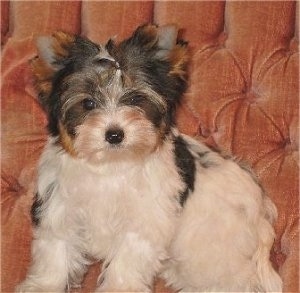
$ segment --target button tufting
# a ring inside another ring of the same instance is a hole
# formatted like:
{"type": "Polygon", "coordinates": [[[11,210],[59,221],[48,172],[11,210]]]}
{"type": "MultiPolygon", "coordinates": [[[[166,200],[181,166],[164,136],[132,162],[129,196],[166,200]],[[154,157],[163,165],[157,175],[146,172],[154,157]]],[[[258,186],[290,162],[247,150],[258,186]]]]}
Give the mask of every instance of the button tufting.
{"type": "Polygon", "coordinates": [[[228,36],[226,32],[224,31],[222,31],[219,35],[217,39],[217,40],[219,47],[225,47],[225,43],[228,38],[228,36]]]}
{"type": "Polygon", "coordinates": [[[256,94],[252,91],[246,90],[248,89],[243,89],[242,92],[241,92],[244,97],[245,100],[250,104],[258,103],[257,102],[258,98],[257,94],[256,94]]]}
{"type": "Polygon", "coordinates": [[[207,128],[203,126],[200,126],[199,129],[199,133],[202,137],[207,138],[211,135],[211,131],[207,128]]]}
{"type": "Polygon", "coordinates": [[[291,54],[298,53],[298,51],[299,43],[296,37],[295,37],[291,39],[289,46],[289,51],[291,54]]]}
{"type": "Polygon", "coordinates": [[[248,89],[247,88],[243,88],[241,92],[242,94],[246,94],[248,91],[248,89]]]}
{"type": "Polygon", "coordinates": [[[280,147],[283,149],[284,149],[285,152],[290,153],[294,151],[294,148],[291,141],[289,137],[287,138],[286,138],[280,143],[280,147]]]}

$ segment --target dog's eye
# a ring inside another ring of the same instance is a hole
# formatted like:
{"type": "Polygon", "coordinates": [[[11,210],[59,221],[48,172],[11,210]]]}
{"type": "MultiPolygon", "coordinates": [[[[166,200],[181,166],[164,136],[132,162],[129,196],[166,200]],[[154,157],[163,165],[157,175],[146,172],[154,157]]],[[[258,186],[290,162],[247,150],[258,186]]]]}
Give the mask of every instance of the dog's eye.
{"type": "Polygon", "coordinates": [[[144,100],[144,97],[141,95],[135,95],[130,97],[128,103],[129,101],[129,104],[133,105],[137,105],[144,100]]]}
{"type": "Polygon", "coordinates": [[[84,109],[89,111],[95,109],[96,107],[96,102],[93,100],[89,98],[87,98],[82,101],[82,105],[84,109]]]}

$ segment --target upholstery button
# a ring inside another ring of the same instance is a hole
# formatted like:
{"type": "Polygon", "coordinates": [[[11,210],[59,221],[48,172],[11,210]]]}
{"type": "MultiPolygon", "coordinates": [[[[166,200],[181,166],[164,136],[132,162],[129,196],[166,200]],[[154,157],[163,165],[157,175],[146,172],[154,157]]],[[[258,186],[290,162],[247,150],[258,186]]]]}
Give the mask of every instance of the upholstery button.
{"type": "Polygon", "coordinates": [[[203,126],[200,126],[199,131],[200,135],[205,138],[208,138],[211,134],[210,130],[207,128],[203,126]]]}
{"type": "Polygon", "coordinates": [[[217,41],[219,45],[219,47],[225,47],[225,43],[228,37],[227,33],[224,31],[220,33],[217,39],[217,41]]]}
{"type": "Polygon", "coordinates": [[[293,150],[293,149],[290,138],[287,138],[285,139],[281,142],[280,147],[286,151],[287,152],[292,152],[293,150]]]}
{"type": "Polygon", "coordinates": [[[290,54],[293,54],[298,52],[298,49],[299,43],[297,39],[298,38],[293,38],[290,42],[289,46],[289,50],[290,54]]]}
{"type": "Polygon", "coordinates": [[[253,92],[246,89],[243,89],[242,92],[243,96],[244,94],[244,99],[250,104],[256,103],[257,102],[258,96],[254,93],[253,92]]]}

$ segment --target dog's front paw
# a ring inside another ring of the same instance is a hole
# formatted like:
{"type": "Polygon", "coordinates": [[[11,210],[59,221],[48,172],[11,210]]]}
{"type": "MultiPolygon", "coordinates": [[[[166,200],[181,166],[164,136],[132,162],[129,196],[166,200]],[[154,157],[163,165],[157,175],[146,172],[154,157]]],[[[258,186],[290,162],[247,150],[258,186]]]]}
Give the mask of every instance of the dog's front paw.
{"type": "Polygon", "coordinates": [[[50,293],[57,292],[65,292],[64,290],[60,290],[57,288],[52,288],[40,285],[35,282],[31,280],[25,280],[16,287],[15,290],[16,293],[20,293],[39,292],[46,292],[50,293]]]}
{"type": "Polygon", "coordinates": [[[119,289],[114,287],[110,288],[106,287],[105,288],[101,287],[97,287],[95,291],[93,292],[98,293],[110,293],[115,292],[130,293],[134,292],[135,293],[149,293],[153,292],[148,288],[138,289],[122,289],[124,288],[119,289]]]}
{"type": "Polygon", "coordinates": [[[24,282],[22,283],[17,286],[16,285],[15,292],[18,293],[33,292],[37,292],[41,291],[40,288],[39,288],[33,284],[31,284],[27,282],[24,282]]]}
{"type": "Polygon", "coordinates": [[[37,292],[42,291],[40,290],[42,289],[31,282],[25,281],[21,283],[17,286],[16,285],[15,292],[18,293],[33,292],[37,292]]]}

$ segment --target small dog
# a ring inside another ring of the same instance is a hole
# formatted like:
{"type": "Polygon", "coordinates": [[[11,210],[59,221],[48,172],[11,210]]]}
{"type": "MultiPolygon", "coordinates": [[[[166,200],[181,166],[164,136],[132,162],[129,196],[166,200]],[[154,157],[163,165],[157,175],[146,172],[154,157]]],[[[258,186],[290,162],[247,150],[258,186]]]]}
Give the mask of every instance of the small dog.
{"type": "Polygon", "coordinates": [[[274,237],[272,223],[276,217],[276,208],[269,198],[265,195],[250,171],[193,139],[179,133],[174,122],[174,113],[177,105],[186,88],[188,55],[187,42],[177,40],[177,29],[173,26],[142,25],[138,28],[130,38],[118,43],[110,39],[105,46],[96,44],[82,37],[57,31],[52,37],[43,37],[38,40],[39,56],[32,61],[33,71],[36,78],[40,101],[48,116],[49,139],[40,161],[38,183],[36,197],[32,207],[34,234],[32,249],[33,260],[26,279],[17,288],[17,292],[62,292],[71,287],[80,285],[89,264],[103,259],[103,270],[99,277],[96,291],[102,292],[121,291],[151,291],[154,278],[157,274],[176,290],[183,291],[272,292],[282,290],[282,282],[269,261],[269,256],[274,237]]]}

